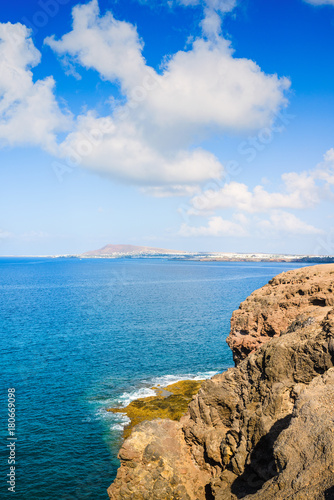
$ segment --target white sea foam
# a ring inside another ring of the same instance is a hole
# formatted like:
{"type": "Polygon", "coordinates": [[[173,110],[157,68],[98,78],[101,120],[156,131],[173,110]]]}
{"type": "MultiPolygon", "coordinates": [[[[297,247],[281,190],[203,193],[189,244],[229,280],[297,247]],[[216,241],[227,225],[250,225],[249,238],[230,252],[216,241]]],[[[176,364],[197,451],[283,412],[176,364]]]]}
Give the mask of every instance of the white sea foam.
{"type": "MultiPolygon", "coordinates": [[[[95,420],[102,420],[109,426],[110,430],[114,431],[123,432],[125,426],[129,424],[130,420],[125,413],[118,413],[108,412],[106,408],[110,407],[110,404],[107,404],[105,400],[103,403],[103,407],[98,408],[95,412],[95,420]]],[[[112,403],[115,404],[115,400],[113,400],[112,403]]]]}
{"type": "Polygon", "coordinates": [[[130,392],[125,392],[118,398],[119,408],[125,407],[131,403],[131,402],[140,398],[150,397],[156,395],[156,391],[151,388],[159,386],[163,388],[171,384],[184,380],[201,380],[208,379],[220,372],[214,371],[207,372],[199,372],[196,374],[179,374],[175,375],[169,374],[146,380],[141,381],[146,386],[134,390],[130,392]]]}
{"type": "Polygon", "coordinates": [[[111,425],[110,426],[110,430],[114,431],[118,431],[122,432],[124,428],[124,424],[120,424],[116,423],[111,425]]]}
{"type": "Polygon", "coordinates": [[[137,387],[132,391],[127,391],[123,393],[117,398],[100,400],[103,407],[98,408],[95,412],[95,419],[102,419],[107,422],[111,431],[119,432],[123,432],[125,426],[130,423],[130,420],[125,413],[115,413],[106,411],[106,408],[114,407],[115,408],[124,408],[137,399],[155,396],[157,392],[151,388],[159,386],[163,388],[171,384],[184,380],[201,380],[208,379],[220,372],[214,371],[207,371],[209,372],[204,372],[181,374],[168,374],[153,378],[140,381],[141,387],[137,387]]]}
{"type": "MultiPolygon", "coordinates": [[[[154,396],[156,395],[156,392],[150,387],[143,387],[130,392],[124,392],[118,399],[118,403],[120,408],[128,406],[131,402],[140,398],[144,398],[154,396]]],[[[154,385],[153,382],[152,385],[154,385]]]]}
{"type": "Polygon", "coordinates": [[[214,371],[209,371],[207,372],[199,372],[196,374],[187,373],[189,374],[170,375],[166,375],[158,377],[152,380],[154,386],[160,385],[162,387],[184,380],[201,380],[208,379],[220,372],[214,371]]]}
{"type": "Polygon", "coordinates": [[[125,426],[128,425],[131,421],[127,416],[127,415],[120,413],[116,413],[118,414],[112,414],[114,418],[110,426],[110,430],[120,431],[122,432],[125,426]]]}
{"type": "Polygon", "coordinates": [[[108,419],[110,415],[110,412],[107,412],[106,408],[109,406],[104,404],[106,406],[98,408],[95,412],[95,420],[106,419],[108,419]]]}

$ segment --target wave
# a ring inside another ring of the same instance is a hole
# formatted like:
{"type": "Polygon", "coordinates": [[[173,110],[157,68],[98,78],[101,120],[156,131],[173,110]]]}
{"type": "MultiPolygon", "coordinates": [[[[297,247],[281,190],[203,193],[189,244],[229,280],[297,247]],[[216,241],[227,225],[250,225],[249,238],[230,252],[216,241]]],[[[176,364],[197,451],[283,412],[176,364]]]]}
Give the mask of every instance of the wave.
{"type": "Polygon", "coordinates": [[[201,380],[208,379],[220,372],[214,371],[209,371],[207,372],[199,372],[196,374],[186,373],[188,374],[169,374],[152,378],[147,380],[142,380],[141,385],[145,385],[144,386],[129,392],[124,392],[118,399],[119,406],[116,407],[121,408],[128,406],[132,401],[137,399],[142,398],[148,397],[156,395],[156,391],[151,388],[159,386],[163,388],[167,386],[178,382],[184,380],[201,380]]]}
{"type": "MultiPolygon", "coordinates": [[[[180,374],[169,374],[142,380],[138,384],[132,391],[126,391],[115,397],[106,399],[100,399],[98,402],[99,408],[95,410],[95,419],[104,421],[112,432],[122,433],[124,429],[130,422],[130,420],[125,413],[118,413],[108,412],[107,409],[112,407],[121,409],[127,407],[131,402],[141,398],[151,397],[156,395],[156,391],[151,388],[159,386],[163,388],[171,384],[173,384],[183,380],[201,380],[208,379],[220,372],[216,371],[206,371],[208,372],[203,372],[180,374]]],[[[92,401],[96,404],[97,400],[92,401]]]]}

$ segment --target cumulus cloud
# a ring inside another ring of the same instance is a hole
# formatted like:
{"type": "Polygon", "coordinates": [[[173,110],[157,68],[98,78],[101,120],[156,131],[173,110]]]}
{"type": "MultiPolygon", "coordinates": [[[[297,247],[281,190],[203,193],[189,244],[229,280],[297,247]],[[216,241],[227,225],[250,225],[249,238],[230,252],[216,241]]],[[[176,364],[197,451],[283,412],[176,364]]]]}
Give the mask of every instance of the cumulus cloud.
{"type": "Polygon", "coordinates": [[[180,213],[188,218],[192,216],[206,216],[210,215],[207,226],[190,226],[188,222],[181,227],[181,231],[184,236],[197,235],[204,235],[207,230],[213,236],[220,220],[224,220],[225,229],[229,221],[219,216],[219,211],[235,211],[230,225],[238,224],[243,228],[239,235],[256,234],[260,237],[265,236],[278,237],[282,234],[293,235],[311,235],[324,233],[323,231],[303,221],[295,215],[285,210],[303,210],[315,207],[325,200],[334,201],[334,194],[332,190],[334,183],[334,149],[330,149],[325,154],[322,162],[317,165],[315,169],[299,173],[293,172],[286,173],[282,175],[283,186],[281,191],[269,191],[259,184],[252,191],[246,184],[235,182],[230,182],[216,189],[214,185],[209,189],[196,193],[191,199],[189,205],[181,208],[180,213]],[[266,214],[268,218],[260,220],[258,214],[266,214]]]}
{"type": "Polygon", "coordinates": [[[315,227],[304,222],[297,217],[293,214],[287,212],[281,211],[277,211],[272,214],[268,220],[260,221],[257,226],[264,232],[267,238],[272,232],[276,235],[282,233],[289,233],[295,235],[306,235],[319,234],[323,233],[323,231],[315,227]]]}
{"type": "Polygon", "coordinates": [[[328,150],[324,156],[323,162],[320,163],[315,170],[314,173],[315,178],[325,182],[330,186],[334,185],[334,147],[333,149],[328,150]]]}
{"type": "MultiPolygon", "coordinates": [[[[222,166],[211,153],[197,148],[193,137],[198,139],[210,131],[220,131],[235,132],[263,127],[271,122],[276,112],[286,104],[285,92],[290,86],[289,80],[266,74],[251,60],[235,58],[229,42],[220,37],[216,40],[197,39],[190,50],[178,52],[165,61],[160,73],[147,65],[142,55],[143,44],[134,26],[124,21],[117,21],[110,12],[101,17],[97,0],[93,0],[85,5],[79,5],[73,9],[73,29],[59,40],[52,37],[45,41],[56,53],[83,67],[96,70],[102,78],[114,83],[118,81],[127,104],[117,106],[113,115],[109,117],[110,129],[101,135],[101,119],[92,113],[78,118],[76,128],[62,144],[60,150],[63,157],[78,155],[83,166],[131,182],[159,187],[162,184],[188,184],[194,190],[194,185],[222,172],[222,166]],[[83,136],[89,137],[91,129],[98,130],[101,138],[87,155],[79,152],[83,136]]],[[[217,11],[226,12],[234,2],[209,0],[205,5],[217,11]]]]}
{"type": "Polygon", "coordinates": [[[222,21],[221,16],[233,11],[237,4],[237,0],[176,0],[176,4],[177,3],[186,7],[199,5],[203,6],[204,17],[201,23],[203,34],[209,38],[213,38],[218,37],[221,31],[221,25],[222,21]]]}
{"type": "Polygon", "coordinates": [[[0,143],[12,145],[25,144],[39,145],[53,153],[57,152],[56,141],[56,133],[68,129],[70,123],[69,116],[63,113],[60,109],[54,95],[55,82],[53,78],[49,77],[42,80],[38,80],[34,83],[31,69],[39,64],[41,55],[32,42],[29,30],[23,24],[0,23],[0,143]]]}
{"type": "Polygon", "coordinates": [[[190,51],[179,51],[165,65],[163,74],[155,89],[148,96],[145,106],[153,120],[161,125],[179,125],[188,126],[192,130],[195,125],[201,129],[211,127],[222,130],[236,131],[260,128],[270,123],[278,109],[287,103],[283,92],[288,89],[290,82],[284,78],[280,79],[275,75],[266,75],[252,60],[235,58],[229,42],[221,38],[215,43],[197,39],[190,51]]]}
{"type": "Polygon", "coordinates": [[[114,18],[111,12],[107,12],[104,16],[100,16],[98,1],[94,0],[85,5],[78,5],[72,10],[73,24],[73,30],[56,41],[54,36],[45,39],[45,43],[51,47],[58,54],[71,56],[78,63],[87,69],[94,68],[106,80],[120,82],[124,93],[128,93],[136,85],[141,82],[145,75],[145,61],[142,55],[143,44],[138,35],[136,28],[131,24],[124,21],[119,21],[114,18]]]}
{"type": "Polygon", "coordinates": [[[332,148],[326,152],[324,156],[324,161],[330,163],[334,168],[334,148],[332,148]]]}
{"type": "Polygon", "coordinates": [[[237,2],[236,0],[208,0],[205,2],[206,6],[204,9],[204,17],[201,23],[201,26],[204,34],[209,38],[216,38],[220,36],[221,30],[221,19],[220,14],[223,15],[227,13],[232,11],[235,7],[237,2]]]}
{"type": "Polygon", "coordinates": [[[213,216],[209,218],[206,225],[199,226],[191,225],[188,223],[183,223],[180,228],[179,235],[185,237],[218,237],[222,236],[237,237],[249,237],[250,235],[268,238],[276,238],[284,235],[309,235],[322,234],[323,231],[303,221],[292,213],[279,210],[275,210],[270,215],[268,219],[258,220],[253,217],[248,219],[242,214],[235,214],[232,220],[227,220],[220,216],[213,216]]]}
{"type": "MultiPolygon", "coordinates": [[[[213,38],[218,37],[221,31],[222,17],[226,14],[233,11],[237,4],[237,0],[170,0],[164,3],[171,7],[179,5],[186,7],[190,7],[201,6],[203,9],[203,19],[200,24],[203,32],[203,35],[209,38],[213,38]]],[[[139,2],[154,6],[155,2],[151,0],[139,0],[139,2]]]]}
{"type": "Polygon", "coordinates": [[[97,0],[93,0],[90,4],[74,7],[73,12],[73,30],[58,40],[53,37],[44,40],[57,54],[71,56],[86,68],[93,68],[104,78],[112,82],[119,81],[128,100],[134,100],[137,107],[149,114],[149,119],[162,126],[192,125],[191,130],[196,125],[202,128],[212,125],[231,130],[243,130],[251,128],[259,128],[269,123],[279,108],[287,103],[283,92],[289,88],[290,82],[285,78],[280,79],[275,75],[266,75],[253,61],[234,57],[230,42],[222,38],[215,43],[200,39],[195,41],[191,50],[178,52],[169,58],[163,68],[163,74],[159,74],[152,68],[146,65],[141,53],[142,45],[136,30],[131,24],[123,21],[116,21],[110,12],[100,17],[97,0]]]}
{"type": "Polygon", "coordinates": [[[194,237],[205,236],[209,237],[212,236],[216,237],[223,236],[244,237],[248,235],[247,231],[245,229],[242,225],[232,221],[226,220],[219,216],[215,216],[210,218],[208,222],[207,226],[191,226],[185,223],[181,225],[179,232],[179,236],[190,237],[194,237]]]}
{"type": "Polygon", "coordinates": [[[332,188],[334,184],[334,147],[326,152],[321,163],[318,164],[313,170],[300,172],[290,172],[282,174],[282,187],[280,191],[270,191],[266,189],[261,185],[257,185],[251,190],[246,184],[233,181],[222,186],[214,190],[209,189],[196,194],[190,201],[189,215],[200,215],[204,212],[211,212],[220,209],[233,209],[247,213],[262,213],[280,209],[290,209],[301,210],[317,206],[320,202],[326,199],[334,199],[332,188]]]}
{"type": "Polygon", "coordinates": [[[157,149],[152,147],[145,135],[134,123],[129,120],[98,119],[91,115],[79,117],[77,131],[70,134],[60,148],[60,153],[70,164],[93,168],[106,175],[111,174],[116,178],[141,185],[178,184],[200,183],[204,181],[210,176],[216,177],[220,175],[222,166],[213,154],[199,148],[190,151],[180,150],[173,154],[163,154],[157,149]]]}
{"type": "Polygon", "coordinates": [[[219,209],[227,209],[231,208],[248,213],[267,212],[274,209],[302,209],[316,205],[320,199],[320,189],[316,184],[313,176],[305,172],[299,174],[292,172],[283,174],[282,179],[284,182],[284,192],[269,192],[263,186],[259,185],[252,190],[245,184],[236,182],[231,182],[225,185],[217,191],[206,191],[192,198],[191,203],[193,208],[192,213],[204,211],[211,211],[219,209]]]}

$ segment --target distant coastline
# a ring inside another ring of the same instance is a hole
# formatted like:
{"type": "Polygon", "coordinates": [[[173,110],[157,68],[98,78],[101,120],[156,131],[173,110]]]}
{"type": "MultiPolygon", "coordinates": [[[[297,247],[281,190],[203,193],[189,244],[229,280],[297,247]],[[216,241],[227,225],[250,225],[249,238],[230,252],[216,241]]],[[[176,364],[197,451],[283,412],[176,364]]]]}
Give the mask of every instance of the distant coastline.
{"type": "Polygon", "coordinates": [[[153,259],[162,258],[170,260],[185,260],[201,262],[284,262],[299,263],[303,262],[308,263],[334,263],[334,256],[292,255],[270,254],[233,254],[211,253],[187,253],[171,254],[173,253],[157,254],[134,253],[132,254],[120,253],[118,254],[92,255],[88,256],[84,255],[72,256],[68,257],[76,257],[82,259],[110,259],[133,258],[153,259]]]}
{"type": "Polygon", "coordinates": [[[88,259],[149,259],[184,260],[202,262],[268,262],[307,263],[334,263],[334,256],[330,255],[311,255],[255,253],[219,252],[185,252],[177,250],[168,250],[159,248],[128,245],[108,245],[98,250],[90,251],[80,254],[36,255],[29,255],[15,256],[11,255],[1,256],[1,258],[50,258],[54,259],[59,258],[88,259]]]}

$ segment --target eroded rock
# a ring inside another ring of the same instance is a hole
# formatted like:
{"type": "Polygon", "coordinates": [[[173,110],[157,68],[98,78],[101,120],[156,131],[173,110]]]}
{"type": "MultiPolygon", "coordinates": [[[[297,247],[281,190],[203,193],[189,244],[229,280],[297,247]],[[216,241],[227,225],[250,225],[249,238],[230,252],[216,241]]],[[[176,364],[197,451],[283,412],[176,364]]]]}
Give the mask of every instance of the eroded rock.
{"type": "Polygon", "coordinates": [[[209,475],[202,472],[192,459],[189,449],[184,440],[181,423],[165,419],[141,423],[134,428],[131,435],[124,443],[119,455],[122,465],[118,472],[116,480],[108,490],[109,496],[112,500],[122,499],[127,500],[165,500],[169,499],[182,500],[197,500],[205,498],[205,488],[209,481],[209,475]]]}
{"type": "Polygon", "coordinates": [[[178,422],[163,420],[148,422],[135,427],[131,437],[126,440],[120,452],[121,466],[109,493],[111,499],[190,500],[276,500],[295,499],[329,500],[334,498],[334,310],[332,306],[334,271],[334,265],[324,265],[284,273],[271,281],[270,285],[252,294],[239,311],[245,325],[254,325],[249,330],[258,334],[257,348],[241,361],[240,347],[237,343],[237,366],[204,382],[199,392],[189,405],[187,414],[178,422]],[[265,309],[260,322],[260,302],[258,298],[264,296],[265,309]],[[269,324],[277,334],[270,336],[261,334],[268,332],[269,324]]]}
{"type": "Polygon", "coordinates": [[[298,328],[317,318],[322,320],[334,305],[334,264],[328,264],[304,268],[283,273],[272,279],[268,284],[252,293],[240,306],[238,310],[234,311],[231,320],[231,330],[227,342],[233,352],[234,361],[237,364],[249,354],[274,337],[279,336],[286,332],[288,328],[298,328]]]}

